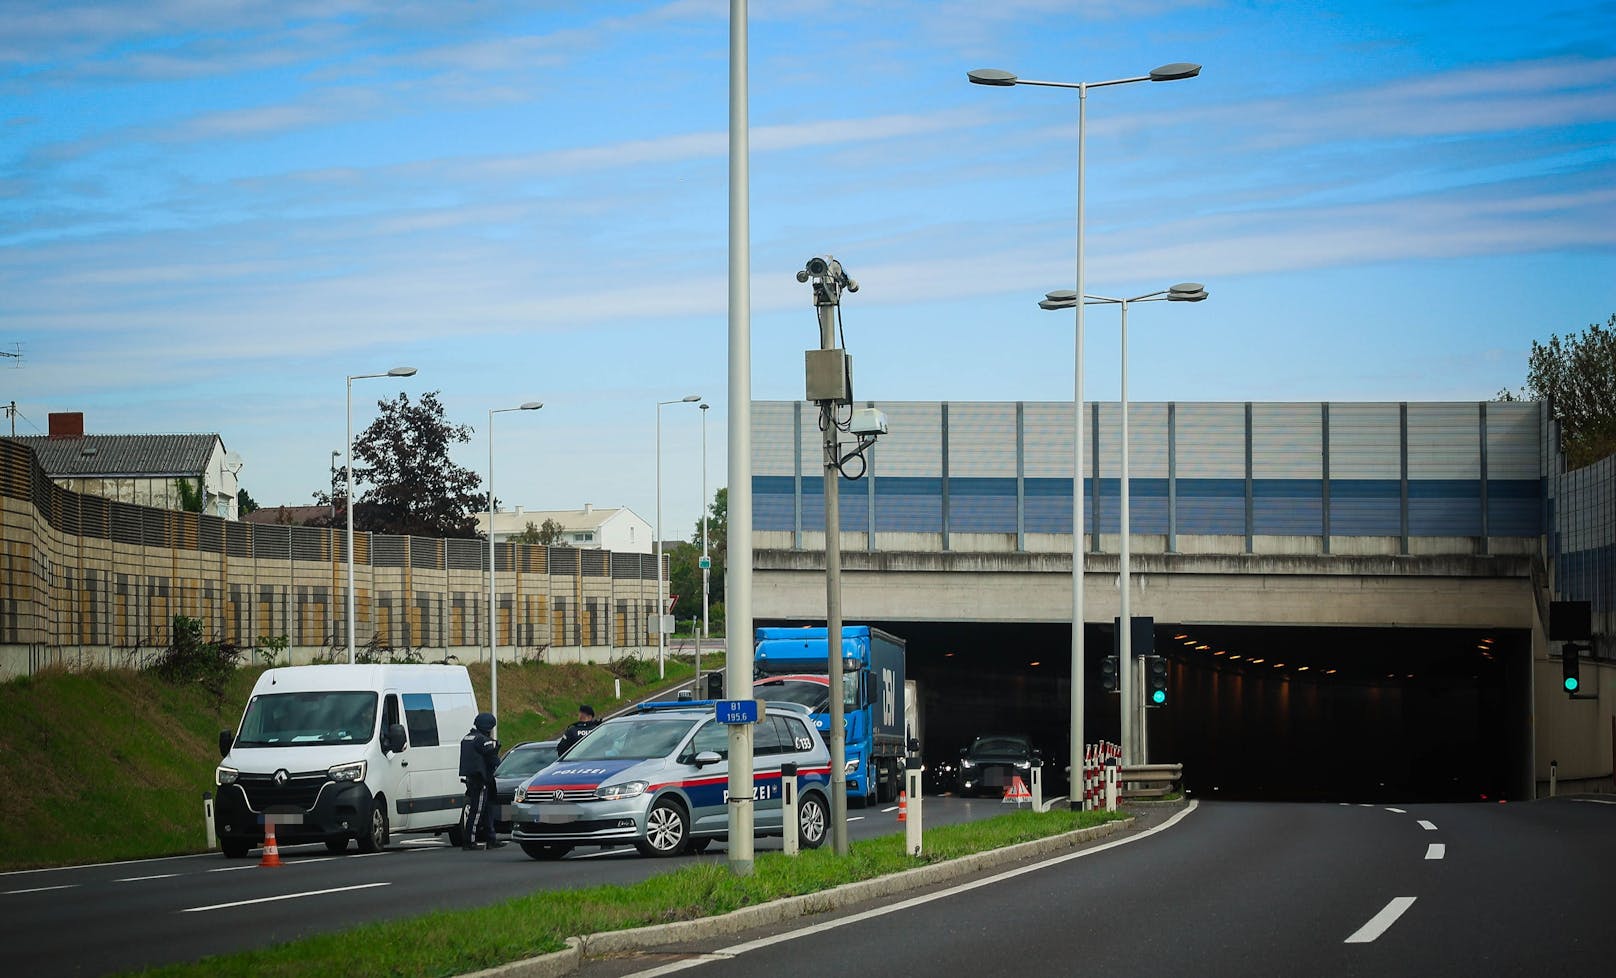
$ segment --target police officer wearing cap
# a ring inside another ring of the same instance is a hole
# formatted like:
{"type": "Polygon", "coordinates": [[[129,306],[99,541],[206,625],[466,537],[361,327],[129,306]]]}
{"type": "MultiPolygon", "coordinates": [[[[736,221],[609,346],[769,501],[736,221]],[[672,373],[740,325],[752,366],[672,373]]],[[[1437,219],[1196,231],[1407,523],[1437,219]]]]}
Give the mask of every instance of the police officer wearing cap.
{"type": "Polygon", "coordinates": [[[495,834],[494,808],[496,787],[494,774],[499,758],[499,745],[490,735],[497,725],[494,714],[484,712],[477,715],[472,728],[461,742],[459,774],[466,786],[466,799],[462,823],[462,847],[468,851],[484,848],[496,848],[504,845],[495,834]]]}

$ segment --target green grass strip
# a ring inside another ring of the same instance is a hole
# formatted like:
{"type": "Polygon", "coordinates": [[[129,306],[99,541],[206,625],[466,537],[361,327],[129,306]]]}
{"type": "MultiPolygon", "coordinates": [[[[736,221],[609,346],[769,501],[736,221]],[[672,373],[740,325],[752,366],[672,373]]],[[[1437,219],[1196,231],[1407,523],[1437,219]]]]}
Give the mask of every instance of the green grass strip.
{"type": "Polygon", "coordinates": [[[137,972],[147,978],[322,978],[335,974],[359,974],[392,978],[445,978],[564,949],[566,937],[714,916],[781,898],[819,892],[844,884],[1088,827],[1128,816],[1120,813],[1060,811],[1017,811],[978,822],[934,828],[924,833],[925,856],[917,859],[905,854],[903,833],[852,843],[848,857],[838,858],[826,847],[791,858],[777,852],[757,853],[751,876],[736,876],[724,862],[704,861],[630,885],[539,891],[487,907],[450,911],[368,925],[248,951],[137,972]]]}

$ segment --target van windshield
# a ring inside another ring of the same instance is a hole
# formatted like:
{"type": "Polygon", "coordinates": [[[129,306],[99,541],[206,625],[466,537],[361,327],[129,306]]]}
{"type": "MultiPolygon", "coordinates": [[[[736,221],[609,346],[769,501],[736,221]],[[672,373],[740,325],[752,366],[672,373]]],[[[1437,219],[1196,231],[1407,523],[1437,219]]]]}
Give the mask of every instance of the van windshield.
{"type": "Polygon", "coordinates": [[[310,691],[303,692],[264,694],[253,697],[247,708],[236,744],[243,747],[270,747],[364,743],[370,740],[375,728],[377,693],[369,691],[310,691]]]}

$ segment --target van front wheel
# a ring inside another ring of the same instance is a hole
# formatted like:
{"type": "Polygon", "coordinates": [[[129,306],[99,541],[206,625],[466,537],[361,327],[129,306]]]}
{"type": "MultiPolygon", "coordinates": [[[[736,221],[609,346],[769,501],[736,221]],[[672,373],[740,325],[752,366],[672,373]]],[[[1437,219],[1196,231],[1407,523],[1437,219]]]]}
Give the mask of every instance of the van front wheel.
{"type": "Polygon", "coordinates": [[[358,836],[358,849],[364,853],[376,853],[386,848],[390,839],[389,824],[385,796],[379,795],[373,799],[372,810],[368,829],[358,836]]]}

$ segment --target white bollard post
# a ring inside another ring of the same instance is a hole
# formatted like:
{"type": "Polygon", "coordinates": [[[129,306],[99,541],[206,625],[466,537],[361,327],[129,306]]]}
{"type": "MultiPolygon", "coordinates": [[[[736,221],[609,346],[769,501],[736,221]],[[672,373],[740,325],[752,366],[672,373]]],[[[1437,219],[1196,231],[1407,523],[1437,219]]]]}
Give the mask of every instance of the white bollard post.
{"type": "Polygon", "coordinates": [[[210,851],[218,847],[215,825],[214,812],[214,800],[211,792],[203,792],[203,801],[204,818],[207,842],[207,847],[210,851]]]}
{"type": "Polygon", "coordinates": [[[1117,811],[1118,793],[1118,769],[1113,761],[1105,768],[1105,803],[1107,812],[1113,812],[1117,811]]]}
{"type": "Polygon", "coordinates": [[[1556,797],[1557,791],[1557,760],[1551,760],[1549,768],[1549,797],[1552,798],[1556,797]]]}
{"type": "Polygon", "coordinates": [[[1044,812],[1041,775],[1042,763],[1041,759],[1034,758],[1029,771],[1030,791],[1032,808],[1034,812],[1044,812]]]}
{"type": "Polygon", "coordinates": [[[797,764],[784,762],[781,767],[782,801],[782,826],[783,850],[787,856],[796,856],[799,851],[799,838],[800,832],[798,808],[798,785],[797,764]]]}
{"type": "Polygon", "coordinates": [[[906,759],[905,766],[906,815],[905,824],[905,851],[912,857],[919,857],[923,852],[922,833],[923,763],[919,757],[911,756],[906,759]]]}
{"type": "Polygon", "coordinates": [[[621,692],[621,679],[614,679],[614,699],[620,700],[622,695],[621,692]]]}

